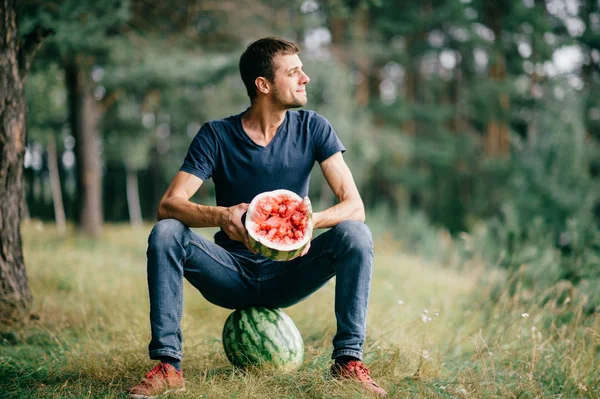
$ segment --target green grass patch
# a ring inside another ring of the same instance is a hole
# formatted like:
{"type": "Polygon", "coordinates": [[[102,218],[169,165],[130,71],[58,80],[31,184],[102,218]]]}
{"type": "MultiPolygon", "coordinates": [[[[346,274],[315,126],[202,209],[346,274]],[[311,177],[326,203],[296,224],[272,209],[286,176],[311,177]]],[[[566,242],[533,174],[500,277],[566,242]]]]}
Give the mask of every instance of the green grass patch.
{"type": "MultiPolygon", "coordinates": [[[[597,313],[587,317],[574,302],[546,301],[543,306],[528,308],[511,296],[508,289],[496,291],[508,277],[473,260],[450,267],[433,260],[406,254],[404,246],[382,234],[376,240],[376,252],[368,321],[368,337],[365,346],[365,360],[376,380],[394,397],[461,398],[513,397],[518,398],[594,398],[600,396],[600,323],[597,313]]],[[[102,239],[95,241],[79,237],[72,231],[63,239],[56,235],[53,226],[33,222],[23,226],[25,258],[34,300],[31,319],[19,326],[0,327],[0,389],[2,398],[121,398],[155,364],[147,358],[147,347],[150,337],[145,262],[146,242],[150,226],[134,231],[128,225],[108,225],[102,239]]],[[[335,325],[333,310],[334,285],[333,281],[308,299],[284,311],[293,318],[305,341],[305,361],[300,370],[292,373],[271,372],[243,373],[229,364],[222,350],[221,332],[229,311],[210,304],[186,282],[183,323],[184,361],[187,391],[177,397],[188,398],[363,398],[366,394],[354,386],[327,379],[335,325]]]]}

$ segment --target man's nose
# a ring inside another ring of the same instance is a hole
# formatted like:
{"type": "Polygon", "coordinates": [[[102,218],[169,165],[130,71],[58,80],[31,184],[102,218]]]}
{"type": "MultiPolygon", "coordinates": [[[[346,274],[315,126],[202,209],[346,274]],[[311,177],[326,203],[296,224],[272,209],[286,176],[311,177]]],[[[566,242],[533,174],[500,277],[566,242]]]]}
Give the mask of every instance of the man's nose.
{"type": "Polygon", "coordinates": [[[306,85],[307,84],[310,82],[310,79],[306,73],[302,72],[301,79],[301,83],[306,85]]]}

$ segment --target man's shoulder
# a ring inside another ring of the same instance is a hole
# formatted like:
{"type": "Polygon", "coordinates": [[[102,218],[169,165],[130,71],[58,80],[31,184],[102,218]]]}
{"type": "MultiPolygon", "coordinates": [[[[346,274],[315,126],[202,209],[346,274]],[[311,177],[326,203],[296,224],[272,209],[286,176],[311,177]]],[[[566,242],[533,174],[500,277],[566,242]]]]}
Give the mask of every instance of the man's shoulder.
{"type": "Polygon", "coordinates": [[[203,123],[196,137],[197,139],[201,139],[213,141],[221,141],[226,138],[232,136],[237,128],[237,121],[239,115],[231,115],[223,118],[210,120],[203,123]]]}
{"type": "Polygon", "coordinates": [[[227,128],[234,127],[236,123],[236,118],[238,118],[240,114],[234,114],[236,115],[232,115],[225,117],[217,119],[210,120],[205,122],[204,125],[208,126],[214,130],[220,130],[224,128],[227,128]]]}
{"type": "Polygon", "coordinates": [[[289,112],[290,118],[299,122],[309,123],[309,125],[317,124],[320,125],[325,124],[329,124],[329,121],[324,117],[315,111],[307,109],[302,109],[300,110],[290,110],[289,112]]]}

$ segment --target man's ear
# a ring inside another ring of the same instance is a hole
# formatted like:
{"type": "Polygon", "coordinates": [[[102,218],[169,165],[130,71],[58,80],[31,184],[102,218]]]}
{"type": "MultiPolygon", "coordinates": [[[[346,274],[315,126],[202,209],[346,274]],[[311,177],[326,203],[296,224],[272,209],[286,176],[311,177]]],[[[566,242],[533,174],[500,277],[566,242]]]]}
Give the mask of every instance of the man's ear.
{"type": "Polygon", "coordinates": [[[262,77],[259,77],[255,79],[255,84],[257,88],[257,90],[263,93],[264,94],[270,94],[271,84],[266,78],[262,77]]]}

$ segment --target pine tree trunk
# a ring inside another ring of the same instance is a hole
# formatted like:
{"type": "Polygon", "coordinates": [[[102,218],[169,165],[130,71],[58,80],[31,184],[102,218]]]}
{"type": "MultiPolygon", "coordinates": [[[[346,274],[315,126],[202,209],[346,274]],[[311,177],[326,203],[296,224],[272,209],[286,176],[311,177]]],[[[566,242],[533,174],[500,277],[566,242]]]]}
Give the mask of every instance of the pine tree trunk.
{"type": "Polygon", "coordinates": [[[24,80],[19,70],[19,52],[16,4],[15,0],[0,0],[0,323],[11,320],[17,320],[23,317],[32,299],[27,278],[22,250],[22,242],[20,228],[20,219],[24,192],[23,177],[23,164],[26,142],[26,107],[24,89],[24,80]]]}
{"type": "Polygon", "coordinates": [[[47,151],[48,149],[48,164],[50,179],[55,218],[57,232],[62,235],[66,232],[66,221],[61,188],[61,184],[58,167],[58,160],[56,146],[54,136],[52,136],[49,141],[47,151]]]}
{"type": "MultiPolygon", "coordinates": [[[[425,32],[420,31],[408,36],[406,40],[407,44],[407,51],[410,55],[406,67],[406,74],[404,82],[405,95],[406,101],[410,107],[416,107],[420,105],[421,101],[420,96],[421,84],[423,79],[421,75],[421,65],[423,57],[419,49],[420,44],[425,40],[425,32]]],[[[414,112],[411,112],[411,118],[404,121],[402,125],[402,131],[410,135],[414,135],[420,133],[423,128],[419,128],[422,124],[418,120],[414,112]]]]}
{"type": "MultiPolygon", "coordinates": [[[[488,123],[487,135],[485,140],[486,152],[489,156],[494,157],[504,156],[508,154],[510,149],[510,140],[508,123],[504,117],[493,116],[488,123]]],[[[504,54],[499,50],[496,54],[496,61],[490,68],[489,77],[496,82],[503,82],[506,74],[506,68],[504,62],[504,54]]],[[[500,93],[495,104],[498,108],[498,112],[502,115],[506,115],[509,108],[509,98],[507,93],[500,93]]]]}
{"type": "MultiPolygon", "coordinates": [[[[406,69],[406,74],[404,82],[405,92],[405,96],[406,100],[409,105],[413,105],[417,102],[416,97],[417,83],[416,83],[418,72],[418,68],[414,67],[414,61],[409,61],[409,65],[406,69]]],[[[416,131],[416,125],[415,118],[411,117],[410,119],[405,120],[402,124],[402,131],[409,135],[414,135],[416,131]]]]}
{"type": "Polygon", "coordinates": [[[367,48],[367,39],[369,24],[369,18],[368,9],[364,7],[359,7],[355,12],[354,25],[353,23],[354,43],[359,47],[353,52],[359,56],[356,60],[358,68],[363,78],[356,89],[355,96],[357,104],[364,107],[368,106],[370,99],[370,84],[371,72],[370,57],[365,53],[367,48]]]}
{"type": "Polygon", "coordinates": [[[78,221],[80,230],[86,235],[97,237],[102,233],[103,225],[102,193],[101,161],[98,146],[99,137],[97,124],[100,113],[100,108],[90,93],[87,69],[76,58],[65,64],[66,83],[69,96],[69,107],[71,128],[76,141],[75,149],[78,187],[78,221]]]}
{"type": "Polygon", "coordinates": [[[142,225],[142,218],[140,202],[137,171],[129,166],[126,166],[127,171],[126,182],[127,200],[130,219],[130,223],[132,227],[138,227],[142,225]]]}
{"type": "MultiPolygon", "coordinates": [[[[494,105],[497,109],[495,113],[503,116],[493,116],[489,122],[485,142],[485,150],[488,156],[493,157],[499,157],[509,154],[510,148],[510,133],[507,119],[506,118],[509,108],[509,97],[507,93],[503,92],[494,100],[498,102],[494,105]]],[[[502,49],[502,32],[501,19],[503,10],[500,3],[488,3],[487,16],[489,24],[493,31],[495,36],[495,52],[488,73],[489,78],[497,83],[502,83],[506,77],[506,66],[504,53],[502,49]]]]}

